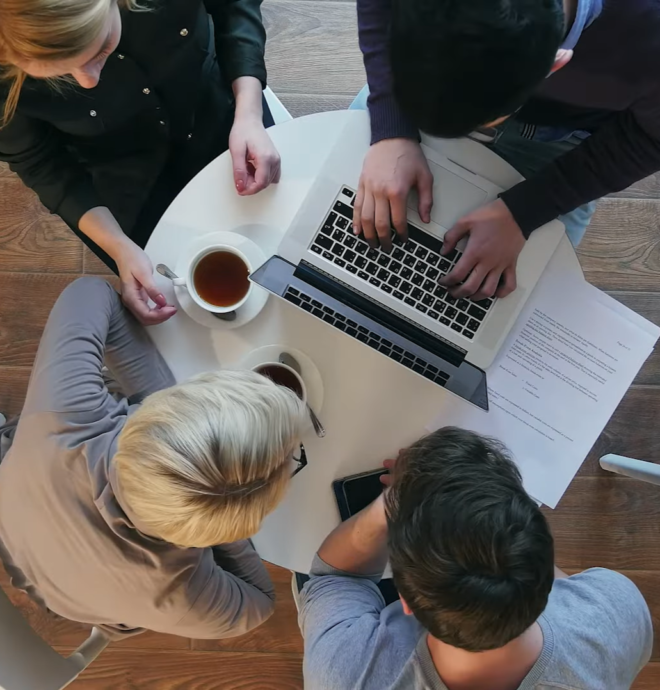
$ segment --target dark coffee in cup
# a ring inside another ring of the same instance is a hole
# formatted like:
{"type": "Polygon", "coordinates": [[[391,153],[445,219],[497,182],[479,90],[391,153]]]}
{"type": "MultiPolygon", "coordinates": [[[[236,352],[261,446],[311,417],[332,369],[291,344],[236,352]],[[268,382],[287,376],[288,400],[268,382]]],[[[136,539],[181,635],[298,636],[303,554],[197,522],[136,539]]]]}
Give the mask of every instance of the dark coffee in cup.
{"type": "Polygon", "coordinates": [[[196,265],[193,274],[194,287],[200,298],[212,306],[227,308],[239,304],[245,297],[250,289],[249,274],[249,269],[244,260],[236,254],[226,250],[218,250],[203,256],[196,265]]]}
{"type": "Polygon", "coordinates": [[[273,363],[265,364],[255,368],[256,372],[270,379],[276,384],[287,388],[295,393],[299,398],[304,399],[303,388],[296,374],[286,367],[273,363]]]}

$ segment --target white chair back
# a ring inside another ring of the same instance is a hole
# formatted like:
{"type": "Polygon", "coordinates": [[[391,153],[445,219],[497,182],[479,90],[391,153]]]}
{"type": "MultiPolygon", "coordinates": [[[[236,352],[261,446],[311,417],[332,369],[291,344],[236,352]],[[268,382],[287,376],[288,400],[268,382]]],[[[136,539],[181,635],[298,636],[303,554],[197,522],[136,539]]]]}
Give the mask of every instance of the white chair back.
{"type": "Polygon", "coordinates": [[[275,124],[278,125],[293,119],[289,112],[270,88],[268,86],[264,91],[264,95],[270,109],[275,124]]]}

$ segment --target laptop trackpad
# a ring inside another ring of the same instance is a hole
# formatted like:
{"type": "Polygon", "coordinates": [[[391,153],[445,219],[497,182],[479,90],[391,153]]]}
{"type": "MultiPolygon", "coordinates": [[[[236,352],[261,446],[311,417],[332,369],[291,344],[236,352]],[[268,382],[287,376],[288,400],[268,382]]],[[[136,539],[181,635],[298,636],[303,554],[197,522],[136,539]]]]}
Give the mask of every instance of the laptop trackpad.
{"type": "MultiPolygon", "coordinates": [[[[433,221],[448,231],[460,217],[482,205],[487,199],[488,193],[445,168],[438,165],[432,161],[428,160],[429,167],[434,177],[434,204],[431,216],[433,221]]],[[[416,190],[412,191],[409,200],[409,207],[417,212],[418,206],[418,198],[416,190]]]]}

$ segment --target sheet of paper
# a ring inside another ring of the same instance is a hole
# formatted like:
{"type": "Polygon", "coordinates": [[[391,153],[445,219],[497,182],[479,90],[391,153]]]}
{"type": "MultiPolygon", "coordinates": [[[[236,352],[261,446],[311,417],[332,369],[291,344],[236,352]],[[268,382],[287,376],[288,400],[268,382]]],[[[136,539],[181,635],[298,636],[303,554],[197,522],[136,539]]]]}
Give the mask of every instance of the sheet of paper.
{"type": "Polygon", "coordinates": [[[488,372],[490,411],[486,413],[462,401],[452,400],[429,429],[455,425],[497,438],[506,444],[520,468],[526,489],[532,496],[551,507],[555,507],[655,345],[660,333],[660,329],[583,281],[562,273],[547,272],[539,282],[500,353],[488,372]]]}

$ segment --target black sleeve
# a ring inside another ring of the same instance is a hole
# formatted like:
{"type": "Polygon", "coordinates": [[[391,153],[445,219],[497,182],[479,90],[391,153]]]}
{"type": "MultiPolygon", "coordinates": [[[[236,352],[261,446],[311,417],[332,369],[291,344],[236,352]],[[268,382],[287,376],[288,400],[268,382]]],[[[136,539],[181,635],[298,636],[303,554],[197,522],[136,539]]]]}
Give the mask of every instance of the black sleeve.
{"type": "Polygon", "coordinates": [[[11,170],[17,173],[24,183],[38,194],[41,201],[50,211],[59,215],[72,227],[77,228],[80,219],[87,211],[102,204],[95,190],[90,175],[70,154],[60,140],[57,131],[47,123],[16,113],[9,123],[0,130],[0,160],[7,162],[11,170]]]}
{"type": "MultiPolygon", "coordinates": [[[[534,230],[560,215],[571,212],[582,205],[626,188],[632,184],[660,170],[660,135],[649,126],[643,126],[635,112],[629,110],[619,114],[576,148],[560,157],[536,175],[514,187],[501,195],[526,237],[534,230]]],[[[654,125],[660,130],[660,116],[654,125]]]]}
{"type": "Polygon", "coordinates": [[[215,31],[215,44],[221,70],[230,83],[239,77],[251,76],[260,80],[262,87],[266,88],[267,76],[264,56],[265,52],[266,34],[261,15],[262,0],[205,0],[205,5],[213,20],[215,31]]]}

